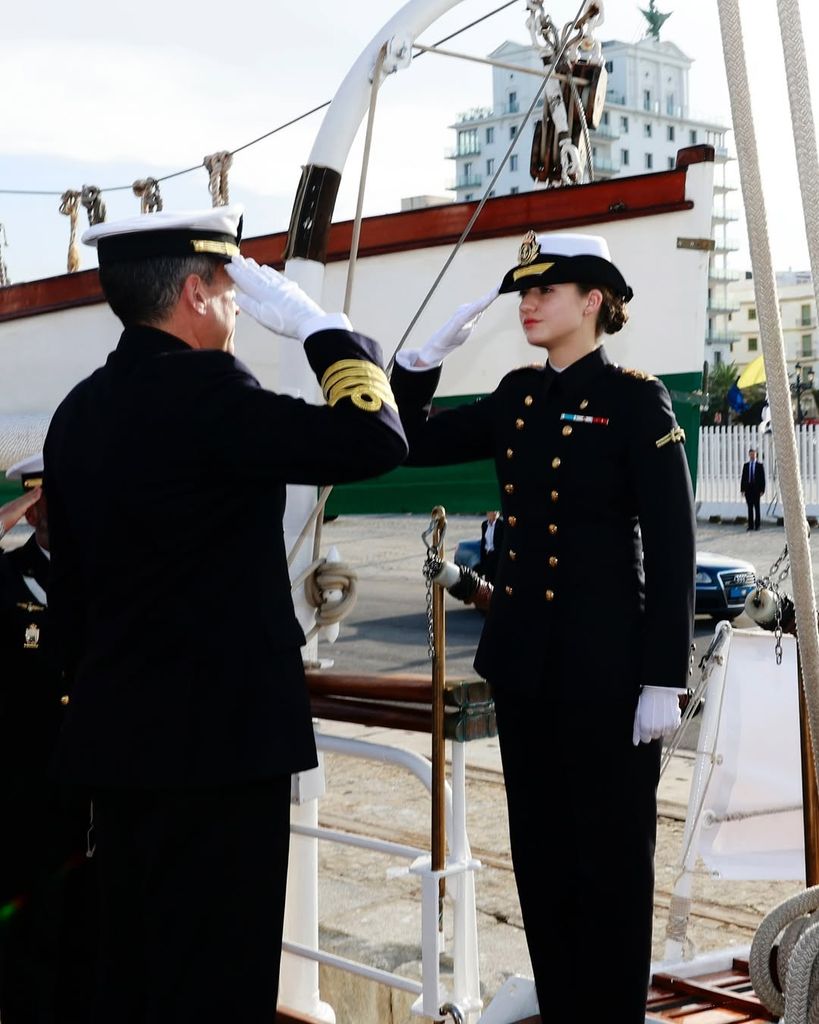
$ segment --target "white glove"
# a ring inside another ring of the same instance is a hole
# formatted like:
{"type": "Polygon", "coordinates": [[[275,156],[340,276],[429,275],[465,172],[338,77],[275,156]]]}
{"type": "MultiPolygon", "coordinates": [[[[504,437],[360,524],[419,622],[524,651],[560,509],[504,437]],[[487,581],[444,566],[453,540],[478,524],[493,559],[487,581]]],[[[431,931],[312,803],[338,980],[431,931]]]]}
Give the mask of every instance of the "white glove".
{"type": "Polygon", "coordinates": [[[679,703],[679,695],[682,691],[670,687],[652,686],[644,686],[638,700],[633,727],[633,743],[636,747],[640,742],[647,743],[655,739],[666,737],[672,734],[680,724],[681,718],[679,703]]]}
{"type": "MultiPolygon", "coordinates": [[[[439,365],[444,358],[467,340],[483,312],[498,296],[500,286],[496,286],[488,293],[475,301],[461,305],[447,322],[425,342],[421,349],[414,353],[413,363],[420,361],[428,367],[439,365]]],[[[411,349],[406,355],[412,356],[411,349]]]]}
{"type": "Polygon", "coordinates": [[[259,265],[252,259],[235,256],[225,268],[237,288],[235,300],[239,308],[273,332],[303,341],[311,334],[321,329],[336,328],[351,330],[350,321],[342,314],[328,314],[294,282],[271,267],[259,265]]]}

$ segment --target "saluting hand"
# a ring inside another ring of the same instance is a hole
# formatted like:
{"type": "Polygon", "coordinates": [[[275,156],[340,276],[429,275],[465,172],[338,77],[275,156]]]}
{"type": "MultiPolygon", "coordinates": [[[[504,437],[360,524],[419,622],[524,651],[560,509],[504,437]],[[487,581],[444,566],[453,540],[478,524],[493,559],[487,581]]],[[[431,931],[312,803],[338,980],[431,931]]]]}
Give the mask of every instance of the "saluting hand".
{"type": "Polygon", "coordinates": [[[333,328],[351,329],[348,319],[341,314],[329,315],[293,281],[269,266],[260,266],[252,259],[235,256],[225,268],[237,288],[235,301],[238,307],[273,332],[303,341],[311,334],[319,330],[333,328]]]}
{"type": "Polygon", "coordinates": [[[484,311],[498,297],[500,287],[496,286],[483,296],[476,300],[459,306],[449,320],[425,342],[421,349],[417,351],[413,365],[420,367],[425,366],[436,366],[449,354],[464,343],[469,337],[484,311]]]}
{"type": "Polygon", "coordinates": [[[42,495],[42,487],[36,487],[0,507],[0,537],[14,527],[24,515],[26,511],[38,501],[42,495]]]}

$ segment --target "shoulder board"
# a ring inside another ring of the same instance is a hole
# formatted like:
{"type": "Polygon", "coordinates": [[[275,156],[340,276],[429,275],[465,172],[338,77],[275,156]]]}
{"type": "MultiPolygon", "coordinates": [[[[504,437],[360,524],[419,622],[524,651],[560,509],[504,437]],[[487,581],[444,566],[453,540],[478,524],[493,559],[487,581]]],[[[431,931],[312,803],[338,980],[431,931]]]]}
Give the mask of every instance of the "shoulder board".
{"type": "Polygon", "coordinates": [[[639,369],[622,367],[617,364],[610,364],[612,371],[637,379],[647,381],[653,381],[657,380],[657,377],[639,369]]]}

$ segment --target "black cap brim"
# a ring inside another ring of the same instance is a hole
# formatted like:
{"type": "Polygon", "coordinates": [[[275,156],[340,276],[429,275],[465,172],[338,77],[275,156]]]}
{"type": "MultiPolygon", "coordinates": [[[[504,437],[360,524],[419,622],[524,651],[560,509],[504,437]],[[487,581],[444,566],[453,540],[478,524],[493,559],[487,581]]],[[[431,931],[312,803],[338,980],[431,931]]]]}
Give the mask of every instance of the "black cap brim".
{"type": "Polygon", "coordinates": [[[633,292],[615,265],[602,257],[593,255],[564,256],[559,254],[540,253],[532,263],[518,265],[506,273],[500,286],[499,293],[522,292],[534,287],[539,287],[552,284],[571,283],[611,288],[613,292],[627,302],[633,297],[633,292]]]}

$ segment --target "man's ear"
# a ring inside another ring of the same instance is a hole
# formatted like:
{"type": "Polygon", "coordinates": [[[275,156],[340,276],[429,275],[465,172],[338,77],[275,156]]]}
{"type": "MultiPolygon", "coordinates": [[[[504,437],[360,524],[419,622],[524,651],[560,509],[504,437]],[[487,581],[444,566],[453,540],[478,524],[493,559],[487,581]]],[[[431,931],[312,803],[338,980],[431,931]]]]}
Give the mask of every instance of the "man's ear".
{"type": "Polygon", "coordinates": [[[191,274],[185,279],[180,298],[191,311],[201,316],[205,314],[208,308],[207,293],[203,280],[198,274],[191,274]]]}

